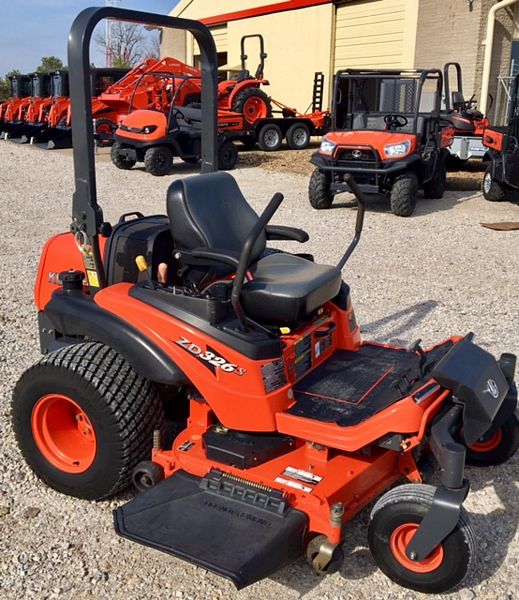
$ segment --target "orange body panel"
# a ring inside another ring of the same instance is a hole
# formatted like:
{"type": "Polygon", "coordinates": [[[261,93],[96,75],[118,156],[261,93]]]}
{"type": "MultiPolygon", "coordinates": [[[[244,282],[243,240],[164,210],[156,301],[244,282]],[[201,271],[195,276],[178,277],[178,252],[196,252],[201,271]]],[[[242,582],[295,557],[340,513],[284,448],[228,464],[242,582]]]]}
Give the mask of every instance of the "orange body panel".
{"type": "Polygon", "coordinates": [[[413,153],[416,147],[416,136],[411,134],[399,133],[388,131],[364,130],[357,130],[353,131],[334,131],[327,134],[326,139],[337,145],[334,154],[345,148],[374,148],[382,158],[389,160],[393,159],[398,160],[404,157],[402,155],[395,157],[387,157],[384,152],[384,147],[388,145],[398,144],[406,142],[410,142],[410,147],[407,155],[413,153]]]}
{"type": "Polygon", "coordinates": [[[494,150],[501,153],[504,149],[505,134],[490,128],[487,128],[483,136],[483,145],[494,150]]]}

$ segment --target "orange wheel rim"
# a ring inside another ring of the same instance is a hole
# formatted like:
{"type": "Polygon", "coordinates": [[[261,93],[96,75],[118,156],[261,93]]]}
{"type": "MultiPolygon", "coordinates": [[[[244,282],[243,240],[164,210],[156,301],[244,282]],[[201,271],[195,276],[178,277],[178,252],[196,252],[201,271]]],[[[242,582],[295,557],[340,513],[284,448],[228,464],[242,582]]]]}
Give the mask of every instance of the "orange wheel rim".
{"type": "Polygon", "coordinates": [[[472,451],[478,453],[483,453],[490,452],[497,449],[500,445],[503,439],[503,434],[501,428],[497,428],[492,434],[487,437],[485,436],[478,441],[467,447],[472,451]]]}
{"type": "Polygon", "coordinates": [[[109,125],[105,124],[104,124],[97,127],[96,132],[99,134],[109,134],[111,133],[111,129],[109,125]]]}
{"type": "Polygon", "coordinates": [[[243,114],[245,119],[249,124],[253,124],[260,119],[267,117],[268,112],[267,107],[265,103],[261,98],[257,97],[251,97],[244,102],[243,109],[243,114]]]}
{"type": "Polygon", "coordinates": [[[441,544],[434,549],[426,558],[421,561],[413,561],[408,558],[405,551],[419,526],[419,524],[409,523],[401,525],[394,530],[390,539],[390,547],[394,557],[400,565],[415,573],[429,573],[435,570],[442,564],[444,556],[443,546],[441,544]]]}
{"type": "Polygon", "coordinates": [[[40,398],[36,403],[33,409],[31,419],[31,425],[33,437],[38,448],[47,461],[63,472],[76,474],[85,472],[92,464],[96,456],[97,446],[95,431],[86,413],[75,401],[65,395],[55,394],[49,394],[40,398]]]}

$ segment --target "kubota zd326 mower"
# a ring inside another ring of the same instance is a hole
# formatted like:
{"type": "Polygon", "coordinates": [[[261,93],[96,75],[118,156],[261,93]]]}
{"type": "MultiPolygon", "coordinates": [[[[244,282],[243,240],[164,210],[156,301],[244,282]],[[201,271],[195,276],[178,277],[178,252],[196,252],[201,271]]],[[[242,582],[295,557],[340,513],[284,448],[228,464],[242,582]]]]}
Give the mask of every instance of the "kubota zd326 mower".
{"type": "Polygon", "coordinates": [[[330,208],[336,194],[351,190],[346,176],[352,175],[364,193],[387,196],[392,213],[406,217],[413,213],[416,205],[419,189],[423,189],[425,198],[441,198],[445,190],[447,149],[455,129],[443,126],[440,110],[443,87],[441,70],[431,69],[400,71],[393,70],[371,71],[342,70],[336,73],[332,114],[332,131],[325,135],[319,151],[313,154],[311,161],[316,167],[309,182],[309,201],[315,209],[330,208]]]}
{"type": "Polygon", "coordinates": [[[319,573],[333,572],[341,565],[345,524],[374,499],[367,534],[373,558],[384,572],[401,585],[425,592],[444,592],[458,585],[475,561],[476,537],[462,504],[470,487],[464,476],[465,461],[485,466],[506,461],[519,446],[516,387],[514,383],[515,355],[505,354],[498,360],[473,343],[473,335],[452,337],[424,350],[417,341],[407,349],[362,341],[342,269],[361,236],[365,200],[351,177],[346,180],[359,202],[355,237],[336,267],[316,264],[307,255],[292,254],[269,247],[276,240],[307,241],[305,231],[269,224],[283,197],[277,193],[260,216],[253,211],[229,173],[214,173],[216,156],[216,49],[209,31],[198,22],[107,7],[85,9],[72,25],[69,42],[76,190],[73,199],[73,230],[48,240],[40,263],[36,291],[43,359],[23,374],[16,387],[12,407],[13,424],[23,455],[36,474],[57,490],[86,499],[104,498],[126,486],[131,478],[143,493],[115,511],[115,527],[122,536],[174,555],[233,580],[237,587],[250,585],[306,552],[310,565],[319,573]],[[103,17],[189,30],[199,42],[202,59],[202,174],[173,182],[167,193],[167,216],[123,215],[114,228],[105,223],[96,195],[88,47],[91,32],[103,17]],[[425,483],[436,467],[440,470],[437,488],[425,483]],[[387,490],[403,477],[410,483],[387,490]]]}

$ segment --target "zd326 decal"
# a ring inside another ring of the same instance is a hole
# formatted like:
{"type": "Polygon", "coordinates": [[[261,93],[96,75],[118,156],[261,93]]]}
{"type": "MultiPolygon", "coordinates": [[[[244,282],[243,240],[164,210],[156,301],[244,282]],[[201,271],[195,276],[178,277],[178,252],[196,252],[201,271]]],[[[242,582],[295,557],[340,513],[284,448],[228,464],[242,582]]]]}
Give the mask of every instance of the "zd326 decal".
{"type": "Polygon", "coordinates": [[[220,368],[223,372],[234,373],[240,376],[244,375],[246,373],[246,369],[242,368],[235,364],[227,362],[227,360],[219,355],[212,349],[208,345],[206,351],[204,351],[197,345],[193,343],[188,339],[180,335],[180,339],[174,341],[175,343],[192,354],[214,374],[216,374],[216,368],[220,368]]]}

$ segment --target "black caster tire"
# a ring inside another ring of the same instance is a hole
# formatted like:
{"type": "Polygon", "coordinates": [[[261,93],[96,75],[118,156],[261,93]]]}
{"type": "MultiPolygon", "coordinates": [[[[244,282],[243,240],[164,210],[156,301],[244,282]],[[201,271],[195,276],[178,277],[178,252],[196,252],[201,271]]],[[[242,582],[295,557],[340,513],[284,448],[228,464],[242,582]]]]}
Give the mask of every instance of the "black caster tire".
{"type": "Polygon", "coordinates": [[[97,500],[110,496],[129,485],[134,466],[151,455],[153,431],[161,428],[164,416],[162,404],[153,384],[139,376],[122,357],[109,347],[97,342],[89,342],[66,347],[46,355],[22,375],[14,390],[11,411],[12,423],[18,445],[27,463],[37,476],[57,491],[76,497],[97,500]]]}
{"type": "Polygon", "coordinates": [[[132,475],[132,481],[135,488],[142,493],[161,482],[165,476],[164,468],[159,464],[150,460],[140,462],[133,470],[132,475]]]}
{"type": "Polygon", "coordinates": [[[315,560],[319,552],[321,544],[327,540],[326,536],[322,535],[316,535],[308,544],[306,552],[306,557],[308,562],[314,571],[320,575],[329,575],[339,571],[344,562],[344,552],[340,546],[336,546],[333,551],[331,561],[323,568],[318,567],[315,562],[315,560]]]}
{"type": "Polygon", "coordinates": [[[445,540],[422,561],[414,562],[406,556],[405,549],[432,503],[435,491],[433,486],[422,484],[408,484],[394,488],[382,496],[375,505],[371,513],[368,531],[368,540],[371,553],[378,567],[391,579],[400,585],[424,593],[445,593],[460,585],[474,564],[476,552],[476,538],[465,509],[461,508],[458,524],[445,540]]]}

